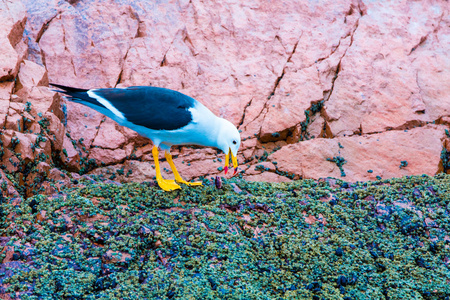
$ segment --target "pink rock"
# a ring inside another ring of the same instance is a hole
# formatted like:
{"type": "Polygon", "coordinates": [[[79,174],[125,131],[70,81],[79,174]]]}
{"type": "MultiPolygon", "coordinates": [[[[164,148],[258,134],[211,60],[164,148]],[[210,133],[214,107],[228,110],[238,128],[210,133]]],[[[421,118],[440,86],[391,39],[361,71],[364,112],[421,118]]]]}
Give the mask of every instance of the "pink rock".
{"type": "Polygon", "coordinates": [[[406,131],[391,131],[365,136],[341,137],[333,139],[315,139],[286,146],[269,156],[269,160],[277,163],[278,169],[292,174],[297,174],[304,178],[336,177],[347,181],[376,180],[376,175],[384,178],[399,177],[409,175],[419,175],[423,174],[434,175],[440,171],[440,155],[442,148],[442,140],[445,134],[443,126],[429,125],[427,126],[406,131]],[[335,157],[343,157],[347,162],[342,166],[346,176],[341,178],[341,172],[336,163],[327,160],[335,157]],[[408,161],[408,166],[400,168],[401,161],[408,161]],[[367,172],[371,169],[373,173],[367,172]]]}
{"type": "Polygon", "coordinates": [[[0,17],[2,21],[1,25],[2,29],[1,34],[6,34],[12,46],[16,46],[22,38],[23,30],[24,32],[25,24],[27,19],[25,7],[21,1],[2,1],[0,4],[0,17]]]}
{"type": "Polygon", "coordinates": [[[32,86],[29,88],[23,88],[18,91],[17,94],[23,107],[27,102],[31,102],[31,109],[30,114],[34,117],[40,119],[39,115],[43,115],[43,114],[48,111],[58,116],[58,118],[62,119],[64,115],[61,108],[60,96],[53,92],[48,89],[48,87],[40,86],[32,86]]]}
{"type": "Polygon", "coordinates": [[[16,131],[14,136],[13,139],[16,140],[17,145],[14,149],[16,153],[20,153],[21,155],[21,159],[25,161],[25,163],[28,163],[34,160],[35,156],[34,151],[34,147],[32,147],[33,142],[30,135],[27,135],[16,131]]]}
{"type": "Polygon", "coordinates": [[[22,35],[25,27],[26,17],[26,13],[24,5],[19,1],[2,1],[0,4],[0,21],[1,19],[0,30],[0,81],[9,80],[13,79],[17,74],[22,57],[18,54],[14,48],[22,38],[22,35]]]}
{"type": "Polygon", "coordinates": [[[22,113],[24,109],[23,105],[22,103],[10,102],[9,105],[8,115],[5,121],[5,127],[8,129],[13,129],[14,131],[23,132],[24,129],[23,124],[23,120],[22,113]]]}
{"type": "Polygon", "coordinates": [[[144,155],[151,155],[152,153],[153,144],[150,143],[136,149],[135,154],[135,155],[137,158],[141,158],[144,155]]]}
{"type": "Polygon", "coordinates": [[[28,59],[40,64],[44,64],[42,57],[40,48],[38,44],[43,34],[52,20],[54,18],[65,10],[70,9],[70,2],[61,2],[57,0],[49,0],[47,1],[23,1],[26,6],[27,14],[26,30],[28,38],[29,54],[28,59]]]}
{"type": "Polygon", "coordinates": [[[389,128],[399,128],[436,120],[440,116],[448,114],[450,110],[450,84],[444,79],[450,76],[450,65],[444,45],[438,41],[446,40],[449,32],[448,26],[444,25],[448,22],[448,16],[444,17],[444,6],[425,3],[390,2],[380,5],[373,3],[367,3],[367,13],[360,17],[356,30],[352,35],[353,42],[341,61],[338,75],[334,84],[334,88],[325,108],[331,131],[335,135],[351,134],[357,132],[369,133],[385,131],[389,128]]]}
{"type": "MultiPolygon", "coordinates": [[[[250,176],[255,175],[261,175],[262,173],[269,172],[275,172],[275,166],[272,162],[268,161],[263,161],[265,162],[258,162],[254,164],[249,166],[245,171],[245,175],[247,176],[250,175],[250,176]]],[[[261,180],[254,180],[257,181],[263,181],[261,180]]]]}
{"type": "Polygon", "coordinates": [[[49,132],[48,138],[52,141],[52,150],[58,152],[62,150],[64,141],[65,131],[64,125],[62,124],[60,119],[56,117],[56,115],[48,111],[42,116],[48,120],[48,124],[47,129],[49,132]]]}
{"type": "MultiPolygon", "coordinates": [[[[18,55],[20,63],[21,62],[22,62],[28,58],[29,53],[29,49],[28,45],[25,40],[26,39],[21,39],[15,46],[14,48],[18,55]]],[[[20,72],[20,67],[19,70],[20,72]]]]}
{"type": "Polygon", "coordinates": [[[121,149],[114,149],[116,150],[98,148],[96,147],[92,147],[89,153],[89,159],[95,159],[98,165],[104,163],[105,165],[116,164],[121,162],[125,159],[126,155],[126,154],[125,150],[121,149]]]}
{"type": "MultiPolygon", "coordinates": [[[[89,173],[93,175],[104,175],[105,178],[109,178],[113,174],[115,174],[115,180],[121,182],[137,182],[152,181],[156,174],[155,169],[151,167],[152,162],[145,162],[128,160],[122,164],[118,164],[113,166],[109,166],[97,168],[89,173]],[[123,175],[121,172],[117,172],[117,170],[123,170],[123,175]]],[[[167,178],[168,174],[167,175],[164,171],[163,175],[167,178]]]]}
{"type": "Polygon", "coordinates": [[[8,115],[9,107],[9,100],[0,100],[0,128],[4,128],[6,120],[8,115]]]}
{"type": "MultiPolygon", "coordinates": [[[[101,123],[102,119],[105,119],[106,117],[92,109],[80,104],[67,101],[63,104],[66,105],[66,113],[68,117],[67,122],[67,126],[66,128],[72,140],[76,141],[76,145],[80,146],[80,148],[84,147],[89,150],[99,130],[101,123]]],[[[79,149],[80,151],[83,149],[79,149]]]]}
{"type": "Polygon", "coordinates": [[[126,140],[125,136],[115,128],[120,126],[115,122],[107,117],[104,122],[102,122],[99,129],[92,146],[96,146],[101,148],[116,149],[121,148],[125,144],[126,140]]]}
{"type": "Polygon", "coordinates": [[[5,166],[7,171],[14,173],[18,171],[19,169],[20,161],[14,152],[9,149],[5,148],[3,150],[2,162],[3,166],[5,166]]]}
{"type": "MultiPolygon", "coordinates": [[[[42,187],[42,183],[49,173],[50,168],[51,168],[49,164],[45,162],[41,162],[36,165],[36,166],[28,175],[26,178],[25,184],[28,188],[27,195],[31,196],[40,192],[42,192],[43,191],[39,189],[42,187]]],[[[52,189],[51,192],[54,193],[58,191],[52,189]]]]}
{"type": "Polygon", "coordinates": [[[0,53],[0,81],[11,80],[16,76],[19,69],[20,59],[19,61],[19,56],[15,50],[10,43],[7,37],[0,36],[0,46],[1,44],[0,53]]]}
{"type": "Polygon", "coordinates": [[[102,261],[106,263],[129,262],[131,260],[131,256],[129,253],[118,251],[108,250],[102,257],[102,261]]]}
{"type": "Polygon", "coordinates": [[[278,174],[271,172],[263,172],[263,173],[252,175],[248,175],[244,176],[245,179],[249,181],[254,181],[261,182],[259,181],[268,182],[290,182],[293,180],[286,177],[278,175],[278,174]]]}
{"type": "Polygon", "coordinates": [[[99,3],[89,3],[79,2],[75,9],[68,9],[52,19],[47,29],[40,38],[39,45],[43,53],[51,82],[66,84],[75,83],[77,87],[93,88],[98,87],[114,87],[119,79],[123,63],[133,38],[137,35],[138,27],[138,21],[135,13],[130,6],[112,3],[108,4],[108,13],[104,13],[104,6],[99,3]]]}
{"type": "Polygon", "coordinates": [[[19,82],[15,90],[20,90],[22,87],[29,88],[36,86],[48,86],[48,78],[46,69],[42,66],[28,60],[24,60],[21,65],[18,76],[19,82]]]}
{"type": "Polygon", "coordinates": [[[63,172],[62,172],[57,168],[51,168],[48,172],[48,178],[53,180],[56,181],[66,181],[69,179],[68,175],[67,175],[63,172]]]}
{"type": "Polygon", "coordinates": [[[130,157],[133,153],[135,148],[135,144],[132,142],[127,144],[126,144],[123,149],[125,150],[125,153],[127,157],[130,157]]]}
{"type": "Polygon", "coordinates": [[[2,145],[4,148],[8,148],[11,147],[11,142],[15,132],[14,131],[10,129],[6,129],[1,131],[0,140],[2,141],[2,145]]]}
{"type": "Polygon", "coordinates": [[[61,159],[63,164],[67,166],[68,170],[73,171],[79,171],[81,167],[80,162],[80,158],[79,154],[75,148],[74,147],[70,138],[66,135],[64,135],[63,138],[63,149],[61,153],[61,159]]]}
{"type": "Polygon", "coordinates": [[[14,86],[14,82],[12,81],[6,81],[4,82],[0,82],[0,101],[2,102],[0,105],[0,109],[1,109],[5,110],[9,105],[5,104],[10,101],[12,92],[13,92],[14,86]]]}

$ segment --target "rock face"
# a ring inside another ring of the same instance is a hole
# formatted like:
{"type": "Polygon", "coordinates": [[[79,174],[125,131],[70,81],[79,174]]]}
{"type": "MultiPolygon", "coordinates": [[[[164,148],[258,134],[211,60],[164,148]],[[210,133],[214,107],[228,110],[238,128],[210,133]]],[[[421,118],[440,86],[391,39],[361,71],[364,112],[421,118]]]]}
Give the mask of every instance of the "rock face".
{"type": "MultiPolygon", "coordinates": [[[[73,1],[0,0],[0,94],[1,158],[5,171],[24,180],[27,193],[51,175],[42,163],[58,168],[69,175],[59,181],[69,180],[71,172],[99,174],[124,180],[150,181],[154,175],[149,141],[84,106],[66,101],[46,87],[51,82],[83,88],[152,85],[174,89],[200,100],[216,114],[233,122],[241,131],[243,141],[239,155],[243,177],[252,180],[287,181],[297,178],[337,177],[347,181],[365,180],[426,173],[430,175],[449,170],[450,78],[450,19],[447,1],[391,1],[382,3],[362,0],[314,1],[299,6],[295,1],[255,1],[242,3],[233,1],[168,1],[164,2],[120,0],[106,2],[101,0],[73,1]]],[[[188,179],[221,174],[223,155],[211,149],[174,148],[173,152],[179,172],[188,179]]]]}
{"type": "Polygon", "coordinates": [[[310,140],[286,146],[268,157],[273,164],[272,169],[297,175],[304,178],[315,178],[332,177],[345,179],[350,177],[352,181],[376,180],[378,176],[384,178],[396,177],[413,174],[435,174],[442,171],[441,158],[442,143],[445,137],[445,126],[430,125],[420,128],[396,132],[391,131],[365,136],[339,137],[332,139],[326,139],[310,140]]]}

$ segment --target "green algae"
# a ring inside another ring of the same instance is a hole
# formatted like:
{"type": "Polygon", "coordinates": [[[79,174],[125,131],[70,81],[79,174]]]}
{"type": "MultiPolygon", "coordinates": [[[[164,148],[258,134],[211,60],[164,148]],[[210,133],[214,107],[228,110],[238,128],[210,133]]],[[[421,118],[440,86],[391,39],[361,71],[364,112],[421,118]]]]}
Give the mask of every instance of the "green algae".
{"type": "Polygon", "coordinates": [[[2,245],[14,250],[12,261],[3,263],[0,272],[0,292],[10,293],[19,292],[22,299],[133,299],[137,297],[148,299],[443,299],[450,296],[450,237],[450,175],[440,175],[435,177],[417,176],[352,184],[333,179],[319,181],[303,180],[290,183],[261,183],[223,179],[223,189],[216,189],[214,183],[198,188],[187,188],[171,193],[163,192],[152,183],[110,184],[81,182],[87,185],[53,197],[39,195],[23,200],[18,206],[4,200],[2,210],[15,213],[13,219],[3,218],[2,236],[9,239],[2,245]],[[10,264],[16,270],[5,270],[10,264]]]}
{"type": "Polygon", "coordinates": [[[341,173],[341,177],[345,177],[346,176],[345,172],[342,166],[348,162],[342,157],[340,156],[336,156],[332,158],[328,158],[325,160],[335,163],[339,169],[341,173]]]}

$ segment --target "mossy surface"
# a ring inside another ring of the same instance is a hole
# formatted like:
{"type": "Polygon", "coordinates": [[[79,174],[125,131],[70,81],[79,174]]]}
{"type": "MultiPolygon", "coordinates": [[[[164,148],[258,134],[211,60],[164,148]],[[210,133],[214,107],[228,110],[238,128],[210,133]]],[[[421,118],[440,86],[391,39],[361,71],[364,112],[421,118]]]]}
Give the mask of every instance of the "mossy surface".
{"type": "Polygon", "coordinates": [[[436,177],[422,176],[353,184],[334,179],[320,181],[304,180],[281,184],[248,182],[239,180],[223,180],[223,189],[217,189],[214,183],[205,181],[205,186],[167,193],[150,183],[117,184],[91,183],[52,197],[39,195],[20,201],[9,199],[3,200],[1,240],[0,294],[16,295],[23,299],[163,299],[448,299],[450,295],[450,175],[440,175],[436,177]]]}

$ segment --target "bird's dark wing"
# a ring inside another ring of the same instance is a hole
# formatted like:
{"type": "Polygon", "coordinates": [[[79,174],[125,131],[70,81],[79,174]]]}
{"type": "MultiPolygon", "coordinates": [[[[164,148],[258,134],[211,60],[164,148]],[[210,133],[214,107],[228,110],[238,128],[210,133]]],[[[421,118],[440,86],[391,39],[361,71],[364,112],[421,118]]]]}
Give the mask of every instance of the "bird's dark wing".
{"type": "Polygon", "coordinates": [[[138,86],[123,88],[112,88],[85,90],[70,88],[52,84],[61,89],[76,102],[94,105],[111,110],[109,106],[99,100],[104,99],[113,107],[119,111],[129,122],[155,130],[175,130],[183,127],[193,120],[189,108],[195,107],[195,100],[190,97],[176,91],[158,87],[138,86]]]}
{"type": "Polygon", "coordinates": [[[124,115],[127,120],[132,123],[156,130],[173,130],[181,128],[185,126],[192,121],[192,117],[191,113],[188,109],[193,107],[196,104],[194,99],[176,91],[163,88],[140,86],[136,86],[123,89],[101,89],[93,90],[94,94],[105,99],[124,115]]]}

